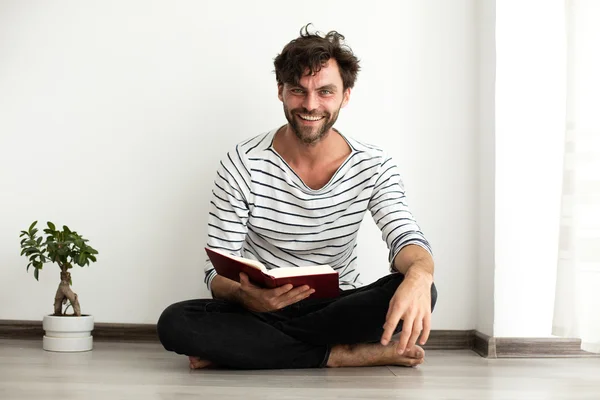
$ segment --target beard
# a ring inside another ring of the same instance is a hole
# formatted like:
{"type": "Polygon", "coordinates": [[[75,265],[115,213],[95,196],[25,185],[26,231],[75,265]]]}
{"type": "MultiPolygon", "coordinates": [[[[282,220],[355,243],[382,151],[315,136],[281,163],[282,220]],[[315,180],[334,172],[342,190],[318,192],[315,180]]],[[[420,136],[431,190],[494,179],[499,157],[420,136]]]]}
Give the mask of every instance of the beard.
{"type": "Polygon", "coordinates": [[[309,112],[304,108],[298,108],[290,111],[284,103],[284,113],[291,128],[300,141],[308,145],[313,145],[317,143],[326,136],[337,120],[341,106],[332,114],[325,112],[321,113],[313,112],[309,112]],[[313,126],[304,126],[299,123],[295,117],[299,114],[314,116],[323,116],[323,117],[319,125],[313,126]]]}

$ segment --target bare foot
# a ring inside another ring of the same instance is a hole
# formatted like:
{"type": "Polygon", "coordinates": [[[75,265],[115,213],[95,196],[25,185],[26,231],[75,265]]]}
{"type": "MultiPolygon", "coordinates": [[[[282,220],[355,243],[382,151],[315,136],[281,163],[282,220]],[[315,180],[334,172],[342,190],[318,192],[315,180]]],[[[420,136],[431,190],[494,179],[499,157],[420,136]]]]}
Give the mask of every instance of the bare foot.
{"type": "Polygon", "coordinates": [[[332,348],[327,365],[329,367],[348,367],[371,366],[394,365],[412,367],[423,363],[425,351],[420,347],[416,345],[412,348],[401,355],[396,353],[397,342],[390,342],[386,347],[378,343],[368,343],[352,345],[337,345],[332,348]]]}
{"type": "Polygon", "coordinates": [[[200,369],[205,368],[213,364],[211,363],[213,362],[206,360],[202,360],[197,357],[194,357],[190,356],[189,359],[189,365],[190,369],[200,369]]]}

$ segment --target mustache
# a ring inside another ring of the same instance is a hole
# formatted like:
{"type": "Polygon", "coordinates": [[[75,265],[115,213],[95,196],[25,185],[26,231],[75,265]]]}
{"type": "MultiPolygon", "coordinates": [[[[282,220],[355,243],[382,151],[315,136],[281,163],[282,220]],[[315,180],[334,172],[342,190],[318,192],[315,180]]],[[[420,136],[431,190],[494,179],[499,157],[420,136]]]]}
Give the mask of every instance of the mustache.
{"type": "Polygon", "coordinates": [[[318,116],[318,117],[322,116],[326,117],[330,117],[330,113],[326,112],[321,113],[316,111],[309,111],[305,108],[297,108],[297,109],[290,110],[292,114],[301,114],[311,116],[313,117],[318,116]]]}

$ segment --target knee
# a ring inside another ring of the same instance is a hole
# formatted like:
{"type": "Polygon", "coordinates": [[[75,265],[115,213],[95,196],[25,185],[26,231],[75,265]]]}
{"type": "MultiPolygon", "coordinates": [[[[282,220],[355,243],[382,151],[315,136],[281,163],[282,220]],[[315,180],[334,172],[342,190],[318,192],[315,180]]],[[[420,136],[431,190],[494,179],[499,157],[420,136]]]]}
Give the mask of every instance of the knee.
{"type": "Polygon", "coordinates": [[[434,283],[432,283],[431,290],[431,311],[433,312],[435,305],[437,301],[437,289],[434,283]]]}
{"type": "Polygon", "coordinates": [[[396,272],[389,274],[387,277],[388,281],[385,286],[388,286],[391,290],[392,288],[394,293],[396,292],[395,291],[405,279],[405,275],[401,273],[397,272],[396,272]]]}
{"type": "Polygon", "coordinates": [[[157,322],[157,333],[160,341],[166,350],[172,351],[174,350],[175,334],[179,331],[183,317],[182,303],[175,303],[166,308],[162,313],[157,322]]]}

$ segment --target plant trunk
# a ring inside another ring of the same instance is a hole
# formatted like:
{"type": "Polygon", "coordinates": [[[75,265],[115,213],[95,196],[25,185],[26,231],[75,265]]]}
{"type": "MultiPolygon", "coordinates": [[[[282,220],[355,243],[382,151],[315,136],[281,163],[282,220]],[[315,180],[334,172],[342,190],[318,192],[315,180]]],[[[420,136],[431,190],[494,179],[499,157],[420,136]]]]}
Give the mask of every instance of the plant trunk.
{"type": "Polygon", "coordinates": [[[55,296],[54,309],[54,316],[62,316],[62,305],[66,302],[67,298],[71,303],[74,311],[73,315],[77,316],[81,316],[81,312],[77,294],[72,291],[70,287],[70,283],[71,277],[69,272],[63,271],[61,273],[61,281],[58,288],[55,296]]]}

